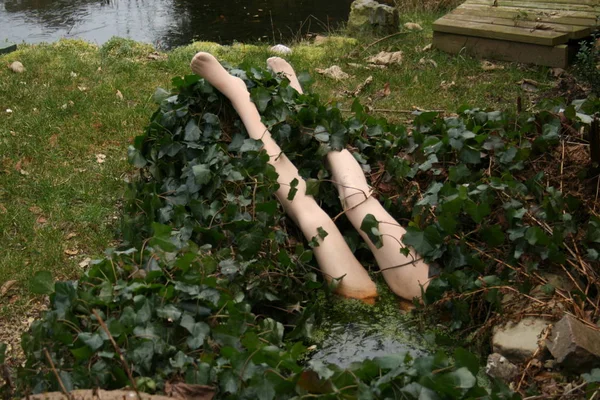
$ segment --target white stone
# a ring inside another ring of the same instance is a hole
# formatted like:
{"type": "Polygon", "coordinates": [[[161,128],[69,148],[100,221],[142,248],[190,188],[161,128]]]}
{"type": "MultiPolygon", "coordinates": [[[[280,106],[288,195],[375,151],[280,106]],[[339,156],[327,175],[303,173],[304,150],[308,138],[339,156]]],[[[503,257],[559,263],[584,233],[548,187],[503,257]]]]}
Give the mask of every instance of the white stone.
{"type": "Polygon", "coordinates": [[[525,361],[532,356],[538,348],[538,341],[541,335],[548,325],[547,321],[537,318],[527,317],[516,323],[510,322],[503,326],[496,328],[492,339],[493,351],[502,355],[511,361],[516,363],[525,361]]]}
{"type": "Polygon", "coordinates": [[[292,49],[286,46],[281,44],[277,44],[277,45],[271,47],[270,50],[273,53],[284,55],[288,55],[292,53],[292,49]]]}

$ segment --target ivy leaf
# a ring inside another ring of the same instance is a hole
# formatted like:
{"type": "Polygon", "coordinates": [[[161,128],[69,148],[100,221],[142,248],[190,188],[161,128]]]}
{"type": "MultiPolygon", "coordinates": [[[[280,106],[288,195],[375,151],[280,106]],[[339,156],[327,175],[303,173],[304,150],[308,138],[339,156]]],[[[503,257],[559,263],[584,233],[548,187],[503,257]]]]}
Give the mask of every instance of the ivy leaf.
{"type": "Polygon", "coordinates": [[[318,196],[321,181],[316,179],[311,178],[306,180],[306,195],[314,196],[318,196]]]}
{"type": "Polygon", "coordinates": [[[147,161],[146,159],[141,153],[138,149],[133,146],[130,145],[128,148],[128,160],[130,164],[137,168],[142,168],[146,166],[147,165],[147,161]]]}
{"type": "Polygon", "coordinates": [[[205,164],[200,164],[192,166],[192,172],[195,178],[195,182],[199,185],[203,185],[209,183],[212,178],[212,173],[209,165],[205,164]]]}
{"type": "Polygon", "coordinates": [[[480,234],[484,241],[489,245],[494,247],[499,246],[504,243],[505,235],[504,231],[500,225],[494,225],[490,226],[486,226],[482,228],[480,234]]]}
{"type": "Polygon", "coordinates": [[[292,201],[294,198],[298,190],[297,187],[299,183],[298,179],[296,178],[294,178],[290,183],[290,189],[288,193],[287,200],[292,201]]]}
{"type": "Polygon", "coordinates": [[[163,102],[166,99],[171,96],[170,92],[162,88],[158,87],[155,91],[153,96],[153,100],[157,103],[159,104],[163,102]]]}
{"type": "Polygon", "coordinates": [[[0,342],[0,365],[1,365],[5,364],[6,356],[7,344],[3,342],[0,342]]]}
{"type": "Polygon", "coordinates": [[[406,233],[403,237],[402,240],[406,245],[411,246],[421,255],[426,256],[439,256],[436,250],[442,245],[442,239],[439,233],[435,227],[430,225],[426,229],[422,231],[417,228],[409,226],[406,233]]]}
{"type": "Polygon", "coordinates": [[[459,155],[459,159],[464,162],[468,164],[478,164],[481,162],[481,158],[480,151],[470,146],[464,146],[460,152],[459,155]]]}
{"type": "Polygon", "coordinates": [[[455,362],[458,367],[464,367],[468,369],[475,377],[479,370],[479,359],[472,353],[463,348],[459,347],[454,351],[454,356],[455,362]]]}
{"type": "Polygon", "coordinates": [[[35,294],[48,295],[54,293],[55,289],[54,279],[49,271],[38,271],[34,276],[31,281],[30,290],[35,294]]]}
{"type": "Polygon", "coordinates": [[[241,146],[239,150],[241,154],[242,153],[250,151],[260,151],[263,145],[263,144],[261,140],[257,140],[250,138],[246,138],[241,146]]]}
{"type": "Polygon", "coordinates": [[[252,100],[256,105],[258,109],[261,113],[265,111],[272,97],[270,92],[266,88],[262,87],[258,87],[252,91],[252,100]]]}
{"type": "Polygon", "coordinates": [[[95,333],[93,334],[89,332],[83,332],[78,335],[78,338],[84,342],[92,351],[96,351],[97,350],[103,346],[104,342],[102,338],[99,334],[95,333]]]}
{"type": "Polygon", "coordinates": [[[186,125],[185,130],[184,139],[185,141],[194,142],[199,140],[202,132],[201,131],[196,122],[194,119],[190,119],[186,125]]]}
{"type": "Polygon", "coordinates": [[[210,331],[210,327],[206,323],[202,322],[196,322],[192,327],[190,332],[191,336],[187,338],[186,343],[190,349],[195,350],[201,347],[204,343],[205,337],[210,331]]]}
{"type": "Polygon", "coordinates": [[[170,304],[165,305],[165,306],[157,308],[156,311],[158,317],[169,320],[171,322],[173,322],[178,321],[182,314],[181,310],[179,310],[175,305],[171,304],[170,304]]]}
{"type": "Polygon", "coordinates": [[[157,246],[163,250],[167,252],[171,252],[177,249],[171,238],[171,227],[157,223],[153,223],[152,226],[154,233],[153,237],[151,238],[150,243],[153,246],[157,246]]]}
{"type": "Polygon", "coordinates": [[[549,244],[550,240],[544,231],[540,227],[536,226],[531,226],[533,227],[529,227],[525,233],[525,238],[530,245],[539,245],[544,246],[549,244]]]}
{"type": "Polygon", "coordinates": [[[326,364],[319,360],[311,360],[308,364],[312,371],[316,372],[321,379],[326,380],[330,378],[334,375],[334,371],[329,368],[326,364]]]}
{"type": "Polygon", "coordinates": [[[364,232],[375,246],[377,248],[381,248],[383,245],[381,234],[378,229],[379,225],[379,221],[375,217],[373,214],[366,214],[361,223],[360,229],[364,232]]]}
{"type": "Polygon", "coordinates": [[[468,215],[477,223],[481,223],[485,217],[489,215],[491,212],[490,206],[486,202],[482,202],[478,204],[471,200],[467,200],[464,204],[465,210],[468,215]]]}

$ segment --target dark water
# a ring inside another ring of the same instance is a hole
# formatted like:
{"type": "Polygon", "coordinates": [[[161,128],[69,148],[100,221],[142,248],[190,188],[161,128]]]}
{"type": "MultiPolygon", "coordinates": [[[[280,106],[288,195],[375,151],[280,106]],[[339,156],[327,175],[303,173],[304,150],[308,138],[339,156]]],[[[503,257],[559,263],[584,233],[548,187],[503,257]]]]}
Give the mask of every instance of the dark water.
{"type": "Polygon", "coordinates": [[[23,42],[30,43],[49,42],[64,38],[79,38],[100,44],[115,36],[127,37],[139,41],[151,43],[160,48],[168,48],[187,44],[195,40],[214,41],[225,44],[235,41],[245,42],[258,40],[270,43],[278,43],[308,32],[322,32],[336,27],[347,19],[351,0],[205,0],[201,1],[187,0],[0,0],[0,47],[7,41],[18,43],[23,42]]]}

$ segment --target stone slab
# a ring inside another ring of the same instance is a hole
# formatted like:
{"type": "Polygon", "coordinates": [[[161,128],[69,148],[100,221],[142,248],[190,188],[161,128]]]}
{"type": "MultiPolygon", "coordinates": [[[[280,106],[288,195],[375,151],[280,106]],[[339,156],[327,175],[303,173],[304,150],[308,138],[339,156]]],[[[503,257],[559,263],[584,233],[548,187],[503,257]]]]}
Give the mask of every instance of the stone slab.
{"type": "Polygon", "coordinates": [[[549,322],[539,318],[527,317],[516,323],[510,322],[503,326],[496,328],[492,339],[493,351],[502,355],[512,362],[517,363],[521,363],[532,357],[538,348],[538,341],[543,331],[548,326],[549,322]]]}
{"type": "Polygon", "coordinates": [[[585,372],[595,367],[600,366],[600,331],[590,327],[570,315],[565,315],[561,320],[554,325],[551,335],[547,340],[547,345],[550,352],[561,367],[568,369],[574,372],[585,372]]]}

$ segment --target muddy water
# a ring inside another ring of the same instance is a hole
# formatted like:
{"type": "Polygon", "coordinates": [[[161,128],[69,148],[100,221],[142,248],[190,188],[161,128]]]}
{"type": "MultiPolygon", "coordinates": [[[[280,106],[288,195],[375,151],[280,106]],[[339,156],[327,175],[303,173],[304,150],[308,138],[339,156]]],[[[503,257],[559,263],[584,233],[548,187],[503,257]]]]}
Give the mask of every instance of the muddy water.
{"type": "Polygon", "coordinates": [[[127,37],[139,41],[151,43],[160,48],[169,48],[190,43],[195,40],[214,41],[225,44],[235,41],[247,42],[251,41],[282,42],[308,32],[321,32],[336,28],[347,19],[351,0],[132,0],[0,0],[0,48],[7,41],[16,43],[25,42],[29,43],[50,42],[63,38],[80,38],[100,44],[115,36],[127,37]]]}

